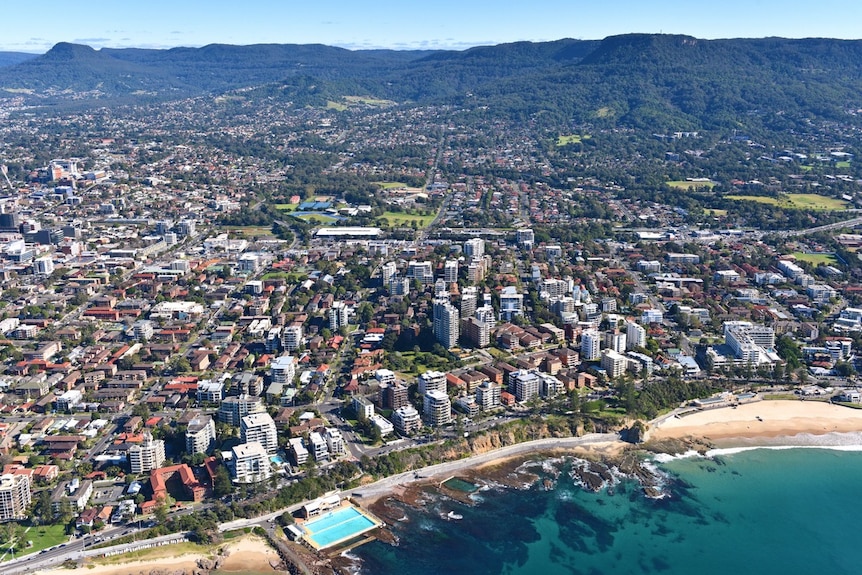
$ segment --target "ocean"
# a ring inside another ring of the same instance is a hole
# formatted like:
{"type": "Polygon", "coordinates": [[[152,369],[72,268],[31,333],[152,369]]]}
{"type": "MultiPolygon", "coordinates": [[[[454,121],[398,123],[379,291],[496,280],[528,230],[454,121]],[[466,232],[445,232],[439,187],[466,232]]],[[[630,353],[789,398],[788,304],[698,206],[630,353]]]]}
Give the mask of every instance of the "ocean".
{"type": "Polygon", "coordinates": [[[723,450],[708,458],[697,456],[655,462],[663,477],[663,499],[647,498],[638,482],[623,477],[598,492],[585,491],[569,474],[573,461],[567,458],[524,464],[542,478],[555,478],[553,488],[541,481],[517,487],[496,484],[472,495],[472,505],[464,504],[436,491],[429,495],[423,510],[396,503],[404,518],[391,526],[399,545],[374,542],[351,551],[364,575],[504,574],[509,575],[708,574],[862,574],[862,545],[855,543],[862,520],[862,451],[796,448],[723,450]],[[463,519],[450,518],[450,511],[463,519]]]}

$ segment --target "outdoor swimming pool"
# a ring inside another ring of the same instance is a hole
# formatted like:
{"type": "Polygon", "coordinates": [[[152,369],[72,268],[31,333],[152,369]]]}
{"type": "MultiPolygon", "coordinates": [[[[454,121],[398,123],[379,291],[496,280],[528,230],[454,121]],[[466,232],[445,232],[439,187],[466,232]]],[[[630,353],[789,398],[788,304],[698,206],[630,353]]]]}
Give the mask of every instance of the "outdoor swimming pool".
{"type": "Polygon", "coordinates": [[[353,507],[345,507],[325,514],[320,517],[304,523],[303,527],[307,534],[305,538],[314,546],[319,549],[325,548],[360,535],[376,527],[377,523],[353,507]]]}
{"type": "Polygon", "coordinates": [[[270,461],[274,464],[279,465],[283,465],[284,461],[281,456],[277,455],[274,455],[270,457],[270,461]]]}

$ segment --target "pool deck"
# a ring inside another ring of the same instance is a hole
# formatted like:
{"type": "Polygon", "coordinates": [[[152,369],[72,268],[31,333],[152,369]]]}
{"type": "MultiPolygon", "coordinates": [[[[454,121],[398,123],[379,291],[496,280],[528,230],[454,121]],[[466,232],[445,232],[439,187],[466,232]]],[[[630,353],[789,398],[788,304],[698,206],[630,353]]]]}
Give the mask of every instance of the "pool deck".
{"type": "Polygon", "coordinates": [[[307,520],[297,522],[297,524],[304,532],[303,541],[307,543],[313,550],[320,552],[339,545],[357,538],[386,524],[367,511],[345,500],[336,508],[314,517],[307,520]],[[353,518],[361,516],[368,520],[371,524],[364,527],[345,536],[322,545],[314,540],[315,533],[307,528],[305,524],[311,524],[334,513],[337,513],[347,509],[353,509],[357,516],[353,518]]]}

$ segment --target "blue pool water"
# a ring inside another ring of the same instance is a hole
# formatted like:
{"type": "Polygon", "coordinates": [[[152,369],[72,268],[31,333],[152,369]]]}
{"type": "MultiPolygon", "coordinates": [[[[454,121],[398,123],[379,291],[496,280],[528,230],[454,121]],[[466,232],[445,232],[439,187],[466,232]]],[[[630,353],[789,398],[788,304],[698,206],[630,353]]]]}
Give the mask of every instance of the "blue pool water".
{"type": "Polygon", "coordinates": [[[324,548],[336,543],[359,535],[377,525],[372,520],[350,506],[326,514],[317,519],[307,522],[303,526],[308,533],[306,537],[320,548],[324,548]]]}
{"type": "Polygon", "coordinates": [[[284,461],[279,455],[274,455],[270,457],[271,462],[277,465],[281,465],[285,462],[284,461]]]}

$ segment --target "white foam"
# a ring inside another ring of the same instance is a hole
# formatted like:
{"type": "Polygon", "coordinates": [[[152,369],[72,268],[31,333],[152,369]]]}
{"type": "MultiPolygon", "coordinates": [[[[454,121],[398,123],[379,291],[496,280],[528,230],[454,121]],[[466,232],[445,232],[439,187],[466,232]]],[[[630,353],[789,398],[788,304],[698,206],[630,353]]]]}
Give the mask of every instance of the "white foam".
{"type": "Polygon", "coordinates": [[[699,457],[702,455],[700,453],[694,450],[689,450],[680,454],[673,454],[657,453],[651,456],[650,459],[658,463],[665,463],[676,460],[690,458],[695,457],[699,457]]]}
{"type": "Polygon", "coordinates": [[[777,445],[755,446],[728,448],[715,449],[707,451],[705,456],[709,458],[730,455],[757,450],[771,450],[776,451],[798,449],[816,449],[847,452],[862,452],[862,445],[832,445],[826,444],[822,445],[814,444],[806,445],[777,445]]]}

